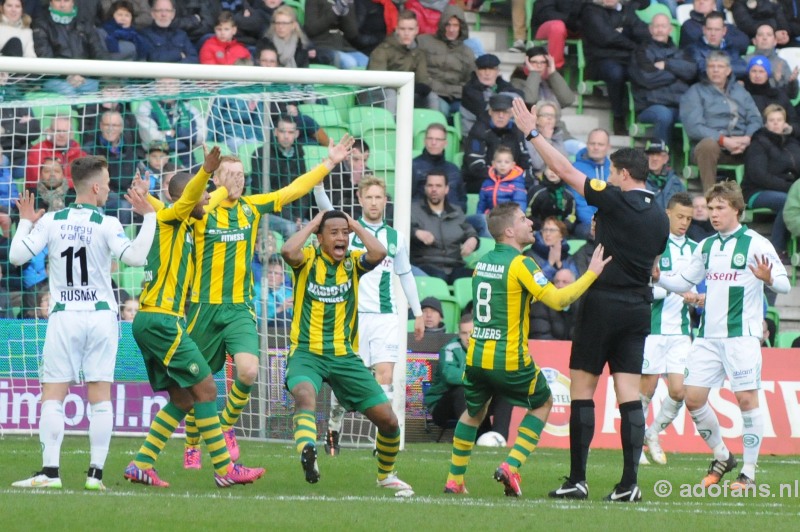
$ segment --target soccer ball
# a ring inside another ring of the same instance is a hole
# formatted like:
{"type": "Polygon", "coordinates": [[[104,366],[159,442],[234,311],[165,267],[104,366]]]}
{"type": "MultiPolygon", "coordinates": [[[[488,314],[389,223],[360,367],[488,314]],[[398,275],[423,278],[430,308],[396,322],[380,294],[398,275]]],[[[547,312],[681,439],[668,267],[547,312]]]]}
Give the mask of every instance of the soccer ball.
{"type": "Polygon", "coordinates": [[[506,439],[500,434],[494,431],[490,431],[483,434],[477,439],[476,443],[478,446],[491,447],[503,447],[507,446],[506,439]]]}

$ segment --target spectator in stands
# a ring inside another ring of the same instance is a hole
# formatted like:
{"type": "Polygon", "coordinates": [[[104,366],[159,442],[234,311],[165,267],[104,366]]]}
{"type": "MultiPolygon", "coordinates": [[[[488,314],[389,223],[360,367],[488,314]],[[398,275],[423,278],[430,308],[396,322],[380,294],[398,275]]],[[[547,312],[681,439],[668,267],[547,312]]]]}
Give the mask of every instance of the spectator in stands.
{"type": "MultiPolygon", "coordinates": [[[[562,310],[557,311],[538,301],[534,301],[531,306],[530,317],[530,327],[529,338],[539,340],[572,340],[576,319],[582,299],[579,299],[562,310]]],[[[574,270],[563,268],[557,271],[553,277],[552,282],[556,288],[561,289],[575,282],[576,278],[574,270]]]]}
{"type": "MultiPolygon", "coordinates": [[[[557,103],[547,100],[541,100],[537,102],[537,129],[542,137],[546,139],[550,144],[567,157],[564,133],[558,125],[560,121],[559,107],[557,103]]],[[[528,152],[530,156],[532,172],[537,179],[541,178],[543,172],[546,166],[544,161],[536,150],[528,143],[528,152]]]]}
{"type": "Polygon", "coordinates": [[[403,9],[409,11],[414,12],[419,25],[420,35],[432,35],[436,32],[442,19],[442,13],[448,4],[448,0],[406,0],[403,4],[403,9]]]}
{"type": "Polygon", "coordinates": [[[57,211],[63,209],[68,203],[68,199],[72,196],[70,188],[66,178],[64,175],[64,170],[59,160],[54,158],[47,158],[42,161],[39,171],[38,180],[36,186],[36,203],[38,209],[44,209],[49,212],[57,211]]]}
{"type": "Polygon", "coordinates": [[[49,292],[47,268],[47,262],[48,250],[46,248],[21,267],[22,281],[22,318],[36,318],[36,310],[39,305],[41,294],[49,292]]]}
{"type": "Polygon", "coordinates": [[[344,0],[330,2],[326,0],[305,0],[305,19],[303,28],[306,35],[315,45],[317,52],[317,61],[326,64],[331,64],[343,69],[363,68],[367,66],[369,60],[368,56],[354,47],[350,42],[357,38],[358,28],[356,9],[351,2],[344,0]]]}
{"type": "Polygon", "coordinates": [[[241,60],[246,60],[249,64],[252,60],[249,50],[242,44],[235,39],[237,28],[231,11],[221,11],[218,16],[214,28],[214,35],[206,40],[200,49],[199,54],[199,59],[201,64],[224,65],[232,65],[241,60]]]}
{"type": "MultiPolygon", "coordinates": [[[[264,107],[259,96],[250,95],[248,100],[245,94],[238,95],[226,96],[221,95],[214,99],[210,109],[208,120],[208,140],[217,143],[224,143],[233,154],[237,153],[241,146],[251,143],[264,142],[264,107]]],[[[251,65],[251,60],[239,59],[236,64],[241,65],[251,65]]]]}
{"type": "MultiPolygon", "coordinates": [[[[531,23],[535,40],[547,40],[549,55],[553,57],[556,69],[560,69],[564,66],[565,60],[564,53],[567,37],[577,37],[580,23],[580,15],[584,2],[580,0],[537,0],[534,5],[531,23]]],[[[538,101],[538,97],[532,101],[538,101]]]]}
{"type": "Polygon", "coordinates": [[[784,222],[783,208],[789,191],[794,182],[800,178],[800,142],[792,131],[792,126],[787,123],[785,109],[772,103],[764,111],[764,126],[753,134],[751,147],[745,154],[745,174],[741,184],[744,197],[748,207],[755,208],[768,208],[777,215],[772,228],[770,240],[778,253],[786,255],[786,226],[784,222]]]}
{"type": "Polygon", "coordinates": [[[276,9],[283,4],[282,0],[220,0],[219,3],[221,8],[232,12],[238,29],[237,38],[243,44],[252,48],[264,34],[270,26],[271,17],[276,9]]]}
{"type": "Polygon", "coordinates": [[[473,252],[479,245],[479,240],[474,229],[467,221],[462,210],[447,201],[448,188],[447,177],[433,170],[427,177],[425,189],[425,199],[412,202],[411,211],[411,241],[410,245],[412,269],[415,275],[423,276],[428,275],[441,278],[451,284],[457,278],[472,276],[472,271],[465,266],[464,258],[473,252]]]}
{"type": "Polygon", "coordinates": [[[18,301],[19,294],[22,290],[21,271],[19,267],[11,264],[8,258],[11,239],[11,231],[12,221],[10,215],[0,210],[0,318],[5,319],[9,319],[16,318],[12,310],[15,305],[13,301],[18,301]]]}
{"type": "MultiPolygon", "coordinates": [[[[128,0],[133,7],[134,17],[133,26],[139,29],[149,26],[152,22],[152,18],[150,10],[149,0],[128,0]]],[[[100,0],[100,8],[103,13],[107,13],[111,6],[116,0],[100,0]]],[[[192,0],[187,0],[182,3],[188,3],[192,0]]]]}
{"type": "Polygon", "coordinates": [[[692,221],[687,232],[687,237],[696,242],[699,242],[707,237],[712,235],[716,232],[713,228],[710,222],[707,204],[704,193],[698,193],[692,196],[693,213],[692,221]]]}
{"type": "Polygon", "coordinates": [[[380,1],[368,0],[354,0],[354,5],[358,27],[357,36],[349,41],[357,49],[368,56],[382,43],[387,36],[393,35],[397,27],[399,15],[398,10],[393,2],[384,0],[380,1]]]}
{"type": "MultiPolygon", "coordinates": [[[[690,13],[690,18],[682,24],[681,28],[679,41],[681,49],[687,49],[703,40],[703,28],[706,16],[712,12],[717,11],[717,0],[694,0],[693,5],[693,9],[690,13]]],[[[726,31],[725,38],[727,45],[733,49],[741,51],[745,51],[750,44],[749,37],[734,25],[726,22],[725,27],[726,31]]]]}
{"type": "Polygon", "coordinates": [[[181,63],[198,63],[198,55],[197,50],[187,34],[174,22],[176,13],[174,0],[153,0],[151,10],[153,22],[150,26],[141,30],[141,34],[147,45],[147,61],[156,62],[181,63]]]}
{"type": "Polygon", "coordinates": [[[137,298],[130,296],[126,297],[128,298],[120,302],[119,317],[120,321],[128,322],[132,322],[139,310],[139,302],[137,298]]]}
{"type": "Polygon", "coordinates": [[[499,72],[500,59],[492,54],[486,54],[477,58],[475,62],[476,70],[471,74],[469,79],[462,91],[461,115],[462,131],[469,132],[479,118],[485,117],[487,106],[491,97],[496,94],[523,95],[522,91],[516,88],[502,77],[499,72]]]}
{"type": "Polygon", "coordinates": [[[800,0],[780,0],[780,2],[787,20],[789,31],[790,42],[795,46],[800,36],[800,0]]]}
{"type": "Polygon", "coordinates": [[[36,57],[31,27],[31,17],[23,11],[22,0],[4,0],[0,12],[0,56],[36,57]]]}
{"type": "Polygon", "coordinates": [[[175,3],[176,14],[173,23],[174,26],[185,32],[195,47],[199,50],[206,39],[212,36],[214,32],[214,24],[219,14],[220,8],[220,0],[182,0],[175,3]]]}
{"type": "MultiPolygon", "coordinates": [[[[597,129],[591,130],[587,138],[587,147],[577,154],[573,166],[591,179],[596,179],[607,181],[610,174],[610,161],[609,156],[611,146],[609,134],[605,129],[597,129]]],[[[570,188],[576,204],[576,223],[573,233],[576,238],[588,239],[591,228],[593,218],[596,208],[588,205],[584,197],[570,188]]]]}
{"type": "Polygon", "coordinates": [[[420,199],[425,197],[425,183],[429,172],[435,168],[444,173],[448,177],[449,189],[447,198],[450,203],[459,207],[466,213],[467,207],[467,195],[460,168],[445,159],[445,150],[448,144],[446,127],[442,124],[434,123],[429,125],[426,131],[423,152],[412,160],[412,199],[420,199]]]}
{"type": "Polygon", "coordinates": [[[677,192],[685,191],[685,187],[682,182],[669,165],[670,154],[669,145],[664,141],[660,139],[654,139],[647,142],[645,150],[648,160],[648,172],[646,180],[646,188],[655,194],[655,203],[665,210],[670,199],[677,192]]]}
{"type": "Polygon", "coordinates": [[[169,194],[169,183],[178,173],[177,168],[174,163],[168,162],[163,165],[162,170],[160,175],[150,173],[151,186],[149,191],[153,195],[160,198],[164,203],[174,203],[174,201],[169,194]]]}
{"type": "Polygon", "coordinates": [[[775,29],[775,37],[779,45],[783,46],[788,44],[790,40],[789,33],[789,24],[781,5],[777,0],[734,0],[732,8],[733,15],[736,26],[751,38],[755,38],[759,27],[763,24],[767,24],[775,29]]]}
{"type": "MultiPolygon", "coordinates": [[[[374,175],[367,165],[370,155],[370,148],[367,142],[360,138],[356,138],[352,148],[350,158],[346,159],[330,172],[324,181],[324,188],[329,194],[332,205],[338,210],[342,210],[357,220],[361,214],[361,208],[356,194],[361,178],[374,175]]],[[[387,203],[386,218],[388,224],[393,219],[391,203],[387,203]]]]}
{"type": "Polygon", "coordinates": [[[783,212],[784,222],[793,239],[800,238],[800,180],[796,180],[789,190],[786,201],[784,205],[783,212]]]}
{"type": "Polygon", "coordinates": [[[274,254],[269,257],[267,264],[267,284],[268,288],[267,297],[267,326],[271,327],[288,328],[291,324],[293,313],[293,294],[292,287],[287,285],[285,276],[284,263],[279,254],[274,254]]]}
{"type": "Polygon", "coordinates": [[[800,135],[800,121],[789,97],[784,90],[772,85],[772,66],[770,62],[765,56],[754,55],[749,58],[748,69],[748,76],[744,81],[744,87],[752,97],[761,115],[768,106],[774,104],[780,105],[786,111],[788,124],[792,126],[794,136],[800,135]]]}
{"type": "Polygon", "coordinates": [[[535,233],[535,241],[525,254],[533,258],[549,281],[553,281],[557,271],[563,268],[572,269],[577,279],[577,269],[570,258],[567,240],[569,234],[565,223],[554,217],[549,217],[544,220],[540,230],[535,233]]]}
{"type": "MultiPolygon", "coordinates": [[[[25,160],[30,144],[40,136],[41,132],[40,121],[33,117],[33,113],[30,107],[15,104],[11,106],[0,106],[0,147],[8,158],[12,168],[12,177],[17,178],[24,177],[25,167],[25,160]]],[[[23,96],[13,84],[9,84],[9,73],[0,72],[0,102],[20,100],[23,96]]]]}
{"type": "MultiPolygon", "coordinates": [[[[370,55],[368,70],[384,70],[400,72],[413,72],[415,76],[415,107],[428,107],[427,102],[431,92],[430,78],[428,70],[426,54],[420,49],[416,38],[419,32],[416,16],[412,11],[403,11],[399,16],[395,33],[384,40],[370,55]]],[[[392,89],[385,89],[386,98],[385,107],[393,113],[396,113],[396,92],[392,89]]]]}
{"type": "Polygon", "coordinates": [[[118,218],[123,225],[129,225],[133,220],[133,214],[131,205],[124,197],[132,183],[136,168],[136,156],[135,147],[131,144],[127,144],[123,139],[124,122],[120,113],[116,111],[106,111],[101,115],[100,124],[100,132],[96,144],[88,147],[88,151],[91,155],[102,156],[107,160],[110,180],[109,185],[110,190],[105,207],[105,212],[118,218]]]}
{"type": "Polygon", "coordinates": [[[51,124],[45,131],[46,135],[45,140],[32,146],[28,153],[25,175],[26,182],[25,187],[31,190],[35,189],[38,177],[39,168],[43,160],[47,158],[57,158],[64,168],[69,187],[72,188],[72,183],[70,169],[70,164],[73,160],[88,155],[72,137],[72,123],[69,117],[53,117],[51,124]]]}
{"type": "Polygon", "coordinates": [[[279,62],[281,66],[291,68],[304,68],[309,66],[311,60],[316,58],[316,51],[311,42],[298,24],[296,11],[288,5],[284,5],[277,8],[272,15],[272,22],[265,35],[274,45],[278,53],[279,62]]]}
{"type": "Polygon", "coordinates": [[[16,184],[12,179],[12,173],[9,160],[0,147],[0,212],[11,213],[16,207],[16,201],[19,197],[19,191],[16,184]]]}
{"type": "Polygon", "coordinates": [[[102,114],[108,111],[118,112],[123,118],[123,142],[131,146],[138,146],[137,121],[131,107],[130,96],[126,96],[122,85],[117,81],[105,81],[101,89],[102,102],[97,103],[90,103],[77,109],[79,129],[82,133],[81,137],[83,145],[95,145],[101,132],[100,121],[102,114]]]}
{"type": "MultiPolygon", "coordinates": [[[[168,171],[168,164],[173,167],[172,171],[175,172],[174,163],[170,162],[169,147],[167,143],[163,141],[154,141],[145,147],[147,154],[144,160],[139,162],[137,166],[137,170],[143,178],[149,173],[151,182],[151,190],[155,184],[160,183],[161,187],[166,188],[169,183],[164,183],[164,176],[168,171]]],[[[165,196],[169,198],[168,191],[165,196]]]]}
{"type": "Polygon", "coordinates": [[[629,71],[633,93],[635,110],[638,114],[638,121],[654,125],[653,136],[667,143],[671,141],[674,123],[678,120],[680,98],[697,76],[697,64],[684,51],[677,48],[670,38],[672,27],[669,17],[663,14],[658,14],[653,17],[649,27],[651,37],[638,47],[632,57],[629,71]]]}
{"type": "Polygon", "coordinates": [[[576,220],[576,212],[575,201],[571,191],[556,173],[548,168],[545,168],[542,177],[536,185],[529,190],[528,194],[529,200],[525,215],[533,221],[535,229],[540,229],[545,219],[549,217],[553,217],[565,223],[570,234],[574,232],[574,227],[576,220]]]}
{"type": "MultiPolygon", "coordinates": [[[[78,11],[73,0],[50,0],[50,9],[48,13],[35,20],[33,24],[33,35],[36,57],[64,59],[109,59],[109,56],[93,24],[78,20],[78,11]]],[[[44,82],[43,89],[70,96],[97,91],[99,85],[96,79],[86,78],[78,74],[71,74],[65,79],[50,77],[44,82]]]]}
{"type": "Polygon", "coordinates": [[[112,4],[107,13],[106,20],[98,30],[111,59],[123,61],[145,60],[147,56],[147,43],[133,25],[135,14],[133,6],[129,0],[117,0],[112,4]]]}
{"type": "Polygon", "coordinates": [[[489,163],[493,158],[495,150],[501,145],[511,148],[514,159],[519,167],[523,169],[526,175],[526,186],[532,186],[531,163],[524,135],[513,123],[511,112],[512,96],[505,94],[495,94],[489,100],[489,112],[476,122],[470,131],[465,144],[464,162],[462,170],[467,192],[472,193],[478,193],[483,183],[488,177],[489,163]]]}
{"type": "Polygon", "coordinates": [[[438,333],[444,333],[446,328],[444,322],[444,312],[440,301],[435,297],[430,296],[425,298],[421,301],[421,305],[423,316],[423,321],[425,325],[425,332],[438,333]]]}
{"type": "Polygon", "coordinates": [[[514,202],[518,204],[523,212],[527,207],[527,191],[525,181],[525,173],[515,162],[511,148],[504,146],[498,146],[494,152],[491,166],[488,171],[488,177],[483,183],[480,190],[477,212],[485,216],[492,209],[501,203],[514,202]]]}
{"type": "Polygon", "coordinates": [[[254,58],[254,63],[256,66],[267,67],[280,67],[277,50],[274,46],[271,41],[265,39],[260,41],[259,41],[254,58]]]}
{"type": "Polygon", "coordinates": [[[767,58],[769,62],[771,73],[771,77],[770,84],[785,91],[785,92],[791,100],[796,97],[798,93],[798,85],[797,78],[800,71],[797,67],[793,71],[788,63],[778,55],[776,47],[777,45],[776,32],[772,26],[768,24],[761,24],[758,28],[756,35],[753,39],[755,47],[755,51],[744,58],[748,62],[755,56],[763,56],[767,58]]]}
{"type": "Polygon", "coordinates": [[[554,57],[542,46],[535,46],[528,49],[525,53],[525,58],[522,65],[515,68],[510,77],[511,85],[522,92],[526,105],[530,106],[542,100],[548,100],[558,105],[558,111],[575,103],[575,95],[557,69],[554,57]]]}
{"type": "Polygon", "coordinates": [[[764,124],[751,95],[733,78],[729,55],[721,51],[714,51],[708,57],[706,68],[707,78],[693,85],[681,98],[680,115],[686,133],[694,145],[692,156],[699,169],[701,184],[705,191],[717,182],[717,164],[743,164],[745,151],[750,144],[752,135],[764,124]]]}
{"type": "Polygon", "coordinates": [[[456,6],[451,5],[446,7],[439,21],[438,28],[435,34],[421,35],[418,39],[419,46],[425,52],[432,92],[429,102],[430,108],[442,111],[448,118],[460,110],[463,87],[470,79],[475,59],[475,53],[465,44],[469,31],[463,10],[456,6]]]}
{"type": "Polygon", "coordinates": [[[628,67],[633,50],[649,36],[646,24],[636,15],[634,6],[617,0],[601,0],[599,3],[586,3],[581,12],[581,26],[587,30],[582,33],[587,64],[587,75],[589,79],[601,80],[606,83],[613,115],[613,130],[615,135],[627,135],[627,128],[625,124],[625,114],[627,107],[625,84],[628,80],[628,67]]]}
{"type": "Polygon", "coordinates": [[[589,234],[585,244],[577,249],[571,257],[571,261],[575,266],[579,277],[587,271],[597,244],[595,241],[596,218],[594,215],[591,221],[589,234]]]}
{"type": "Polygon", "coordinates": [[[727,56],[733,74],[736,79],[743,79],[747,72],[747,65],[742,57],[744,49],[738,49],[726,40],[727,28],[724,22],[724,16],[717,11],[708,14],[703,26],[703,38],[687,50],[697,65],[698,73],[705,72],[708,58],[712,53],[720,53],[727,56]]]}

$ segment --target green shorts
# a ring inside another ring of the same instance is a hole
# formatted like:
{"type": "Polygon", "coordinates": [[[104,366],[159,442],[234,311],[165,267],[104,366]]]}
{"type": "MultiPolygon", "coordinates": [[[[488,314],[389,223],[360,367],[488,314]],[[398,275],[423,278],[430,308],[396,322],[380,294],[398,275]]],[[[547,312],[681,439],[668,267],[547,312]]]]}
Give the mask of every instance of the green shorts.
{"type": "Polygon", "coordinates": [[[182,318],[168,314],[152,312],[138,312],[132,324],[132,332],[143,356],[149,381],[154,391],[163,391],[176,385],[182,388],[189,388],[201,382],[211,374],[211,370],[201,351],[185,330],[182,318]]]}
{"type": "Polygon", "coordinates": [[[545,404],[551,396],[551,391],[546,379],[534,363],[529,366],[513,372],[502,370],[489,370],[471,366],[465,368],[464,378],[465,398],[469,415],[474,417],[493,396],[499,396],[504,398],[513,405],[523,407],[527,409],[535,409],[545,404]]]}
{"type": "Polygon", "coordinates": [[[259,342],[255,314],[252,308],[246,304],[217,304],[200,303],[191,305],[187,318],[187,331],[205,357],[214,374],[224,368],[227,354],[248,353],[258,356],[259,352],[259,342]]]}
{"type": "Polygon", "coordinates": [[[323,382],[328,382],[342,407],[348,411],[358,411],[362,413],[366,410],[377,405],[388,402],[388,398],[360,357],[353,352],[343,356],[325,355],[318,355],[297,349],[290,352],[287,364],[285,385],[290,392],[295,386],[304,381],[311,382],[318,394],[323,382]]]}

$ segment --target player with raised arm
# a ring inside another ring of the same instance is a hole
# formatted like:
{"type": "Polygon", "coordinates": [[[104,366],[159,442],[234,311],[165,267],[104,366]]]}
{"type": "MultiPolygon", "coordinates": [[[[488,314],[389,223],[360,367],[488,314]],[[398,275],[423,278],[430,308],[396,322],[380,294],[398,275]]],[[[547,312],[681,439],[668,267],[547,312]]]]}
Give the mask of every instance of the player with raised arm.
{"type": "Polygon", "coordinates": [[[516,440],[506,459],[496,470],[494,478],[503,484],[506,496],[521,496],[521,479],[518,471],[537,444],[552,406],[551,390],[528,351],[529,313],[534,298],[557,311],[575,302],[597,278],[611,258],[603,259],[603,246],[599,244],[593,255],[588,271],[570,286],[558,289],[548,281],[534,260],[522,254],[522,248],[534,242],[533,225],[516,203],[503,203],[492,209],[487,217],[487,226],[495,241],[495,247],[477,263],[472,283],[474,310],[474,327],[469,344],[463,381],[467,409],[461,416],[455,429],[450,467],[444,491],[448,493],[467,493],[464,478],[477,433],[493,396],[501,396],[513,405],[524,407],[527,411],[520,424],[516,440]]]}
{"type": "MultiPolygon", "coordinates": [[[[140,297],[140,308],[133,322],[133,334],[142,353],[153,391],[168,391],[170,400],[156,415],[145,441],[134,459],[125,470],[124,477],[132,482],[159,487],[169,487],[168,483],[159,478],[154,465],[161,451],[188,411],[194,408],[198,426],[214,465],[216,485],[220,487],[251,483],[265,473],[262,468],[251,469],[232,462],[221,430],[216,404],[217,390],[210,367],[192,339],[185,333],[184,320],[187,272],[191,271],[192,222],[203,217],[208,206],[212,208],[228,195],[223,186],[214,191],[215,198],[212,203],[206,188],[209,178],[219,165],[221,152],[216,146],[206,156],[202,167],[193,178],[182,172],[175,175],[169,183],[170,197],[178,199],[173,205],[157,211],[156,245],[151,247],[145,272],[146,285],[140,297]]],[[[138,179],[134,182],[147,190],[149,179],[138,179]]]]}
{"type": "MultiPolygon", "coordinates": [[[[258,374],[259,348],[255,311],[252,305],[253,295],[252,262],[258,229],[263,215],[280,211],[283,206],[307,194],[335,167],[349,155],[353,142],[353,138],[346,134],[338,144],[330,143],[327,157],[317,166],[285,187],[271,193],[243,196],[245,180],[243,165],[237,157],[223,156],[213,179],[216,186],[225,185],[229,196],[194,225],[193,274],[190,296],[191,305],[187,317],[187,331],[206,358],[213,374],[224,368],[226,353],[231,355],[236,366],[236,378],[230,390],[226,404],[220,416],[227,447],[234,462],[240,457],[233,427],[249,400],[252,386],[258,374]]],[[[199,435],[187,432],[187,445],[184,457],[184,466],[199,467],[199,454],[195,445],[199,442],[199,435]]],[[[194,422],[194,416],[187,416],[187,425],[194,422]]]]}
{"type": "Polygon", "coordinates": [[[714,457],[706,475],[701,482],[704,487],[719,483],[723,475],[736,468],[739,463],[723,442],[718,418],[708,404],[709,389],[721,387],[727,376],[743,417],[743,468],[731,488],[737,490],[754,489],[756,466],[764,430],[764,417],[759,404],[759,395],[762,361],[761,348],[764,284],[776,293],[788,293],[791,289],[786,270],[769,240],[740,224],[739,218],[745,207],[741,190],[735,182],[727,181],[713,186],[706,194],[711,224],[718,233],[703,240],[694,251],[690,262],[675,275],[667,276],[655,269],[654,276],[658,285],[672,292],[681,293],[705,279],[706,289],[705,307],[698,335],[688,356],[685,377],[685,402],[699,433],[713,452],[714,457]]]}
{"type": "MultiPolygon", "coordinates": [[[[399,335],[406,332],[398,329],[398,311],[392,275],[398,276],[404,293],[415,317],[414,333],[417,342],[424,337],[424,326],[418,293],[410,265],[408,244],[404,235],[385,223],[384,216],[387,199],[385,182],[374,177],[365,177],[359,182],[357,194],[362,210],[362,215],[358,222],[378,238],[387,251],[387,257],[374,269],[363,276],[359,284],[358,315],[358,352],[367,367],[373,371],[376,379],[392,404],[393,400],[393,377],[395,365],[401,360],[398,344],[399,335]]],[[[339,454],[339,436],[345,411],[333,395],[325,446],[326,454],[335,455],[339,454]]],[[[321,184],[314,188],[315,199],[320,210],[325,211],[334,209],[321,184]]],[[[365,246],[355,233],[350,233],[350,249],[363,250],[365,246]]]]}
{"type": "Polygon", "coordinates": [[[400,445],[400,430],[398,421],[384,392],[360,357],[354,352],[351,341],[357,326],[359,283],[364,274],[372,270],[386,258],[386,250],[377,238],[361,224],[340,211],[321,212],[307,225],[286,241],[280,252],[293,271],[294,311],[290,335],[291,345],[286,372],[286,387],[295,399],[294,437],[307,483],[317,483],[320,477],[317,459],[316,399],[323,382],[328,382],[344,409],[362,412],[378,429],[376,445],[378,466],[377,485],[388,489],[411,490],[411,486],[396,477],[394,465],[400,445]],[[364,250],[349,250],[351,231],[364,244],[364,250]],[[318,248],[304,243],[315,232],[319,243],[318,248]]]}
{"type": "Polygon", "coordinates": [[[535,106],[529,111],[521,99],[515,99],[512,105],[515,122],[545,162],[546,166],[586,199],[588,204],[596,207],[596,240],[615,259],[586,293],[577,321],[570,357],[570,473],[563,485],[549,493],[550,497],[584,499],[588,497],[586,470],[590,445],[594,434],[595,407],[593,399],[603,367],[607,364],[612,375],[621,418],[620,435],[623,453],[623,471],[620,481],[605,499],[614,502],[635,502],[641,500],[642,495],[637,483],[645,426],[639,391],[645,338],[650,332],[650,307],[653,298],[650,277],[655,260],[666,247],[670,224],[664,211],[655,204],[654,194],[645,187],[648,167],[646,156],[641,150],[623,148],[611,155],[611,170],[608,182],[588,178],[536,131],[535,106]]]}
{"type": "Polygon", "coordinates": [[[115,258],[130,266],[144,266],[153,239],[157,217],[142,194],[132,189],[125,197],[136,213],[144,215],[144,221],[136,240],[130,241],[118,219],[101,213],[109,193],[108,165],[104,158],[90,156],[76,159],[71,164],[71,173],[76,194],[75,203],[63,209],[45,214],[34,209],[34,197],[26,190],[17,204],[21,219],[10,248],[10,263],[21,265],[47,248],[50,256],[49,273],[50,308],[40,371],[42,390],[39,436],[42,448],[43,468],[31,477],[11,484],[21,488],[62,488],[59,470],[61,445],[65,431],[64,402],[71,384],[80,382],[81,372],[88,388],[89,416],[90,463],[85,486],[86,490],[105,490],[102,478],[114,423],[111,399],[119,332],[117,320],[118,307],[111,284],[111,261],[115,258]]]}

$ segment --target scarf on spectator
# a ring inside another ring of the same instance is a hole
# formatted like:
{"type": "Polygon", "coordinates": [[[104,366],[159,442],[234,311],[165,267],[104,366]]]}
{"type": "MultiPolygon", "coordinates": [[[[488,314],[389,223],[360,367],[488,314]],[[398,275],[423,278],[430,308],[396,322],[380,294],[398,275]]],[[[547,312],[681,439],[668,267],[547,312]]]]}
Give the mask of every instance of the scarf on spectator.
{"type": "Polygon", "coordinates": [[[151,100],[152,108],[151,114],[158,124],[159,131],[168,131],[172,129],[178,130],[180,128],[190,128],[191,124],[192,114],[183,101],[179,100],[170,108],[165,107],[169,104],[156,100],[151,100]]]}
{"type": "Polygon", "coordinates": [[[398,10],[392,0],[371,0],[375,3],[382,5],[384,8],[384,20],[387,30],[387,35],[392,35],[397,27],[399,16],[398,10]]]}
{"type": "Polygon", "coordinates": [[[102,27],[106,32],[106,37],[105,42],[108,52],[117,54],[120,50],[119,42],[120,40],[132,42],[135,46],[137,50],[137,55],[141,57],[141,52],[146,45],[135,28],[124,28],[112,19],[104,23],[102,27]]]}
{"type": "Polygon", "coordinates": [[[76,6],[69,12],[64,12],[56,10],[51,7],[49,9],[52,20],[56,23],[66,25],[70,24],[75,18],[78,11],[76,6]]]}
{"type": "Polygon", "coordinates": [[[278,53],[279,62],[281,66],[289,68],[298,68],[295,59],[295,54],[300,43],[298,36],[293,32],[288,38],[282,39],[276,35],[273,36],[273,43],[278,53]]]}
{"type": "Polygon", "coordinates": [[[65,206],[65,197],[68,191],[68,184],[67,180],[62,178],[59,183],[59,184],[51,188],[43,181],[37,181],[37,192],[38,198],[46,204],[48,212],[51,212],[63,209],[65,206]]]}

